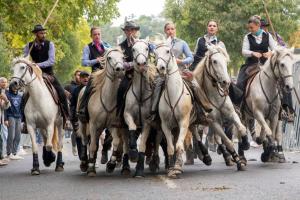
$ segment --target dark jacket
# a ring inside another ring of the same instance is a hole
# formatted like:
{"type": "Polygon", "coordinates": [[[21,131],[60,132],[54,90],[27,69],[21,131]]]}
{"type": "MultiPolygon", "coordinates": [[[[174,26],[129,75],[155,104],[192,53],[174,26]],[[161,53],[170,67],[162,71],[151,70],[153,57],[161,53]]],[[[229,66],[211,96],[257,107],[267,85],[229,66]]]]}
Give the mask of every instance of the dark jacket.
{"type": "Polygon", "coordinates": [[[71,119],[73,122],[76,121],[74,122],[78,121],[77,113],[76,110],[78,99],[79,94],[81,90],[84,86],[85,85],[77,85],[72,92],[71,95],[70,105],[71,119]]]}

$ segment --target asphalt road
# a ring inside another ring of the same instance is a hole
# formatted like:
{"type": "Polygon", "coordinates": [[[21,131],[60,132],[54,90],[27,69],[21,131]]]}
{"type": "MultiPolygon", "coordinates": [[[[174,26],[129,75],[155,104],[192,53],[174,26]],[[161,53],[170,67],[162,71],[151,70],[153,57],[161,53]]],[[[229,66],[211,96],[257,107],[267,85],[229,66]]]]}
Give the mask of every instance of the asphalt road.
{"type": "MultiPolygon", "coordinates": [[[[87,176],[79,171],[79,161],[71,153],[70,143],[66,143],[64,152],[65,172],[54,172],[54,164],[49,168],[44,167],[40,159],[41,176],[31,176],[30,173],[32,158],[31,154],[26,155],[24,160],[16,161],[12,161],[6,166],[0,168],[0,200],[25,200],[29,199],[54,200],[78,199],[79,200],[110,199],[132,200],[135,199],[189,199],[233,199],[248,199],[270,199],[274,200],[279,199],[297,200],[300,199],[300,162],[300,153],[286,153],[287,163],[282,164],[272,163],[264,164],[259,160],[261,149],[251,149],[246,153],[247,159],[256,159],[256,161],[249,161],[247,171],[241,172],[237,172],[235,167],[226,167],[221,157],[215,153],[211,152],[213,159],[213,164],[208,167],[198,161],[192,166],[184,166],[184,172],[180,179],[168,179],[165,175],[163,164],[158,174],[152,174],[146,168],[146,177],[137,179],[130,176],[121,176],[119,168],[112,174],[105,173],[105,165],[101,165],[97,170],[97,176],[92,178],[87,176]]],[[[135,165],[131,164],[132,170],[135,165]]]]}

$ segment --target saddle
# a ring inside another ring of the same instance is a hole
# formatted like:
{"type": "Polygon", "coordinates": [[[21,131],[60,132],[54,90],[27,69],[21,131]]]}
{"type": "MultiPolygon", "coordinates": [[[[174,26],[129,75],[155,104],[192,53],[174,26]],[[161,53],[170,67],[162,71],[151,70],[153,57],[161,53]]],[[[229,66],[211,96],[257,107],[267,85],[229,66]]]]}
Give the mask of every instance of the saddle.
{"type": "Polygon", "coordinates": [[[253,66],[249,66],[246,71],[246,72],[248,76],[247,82],[246,85],[244,98],[245,100],[248,96],[250,91],[250,86],[251,86],[253,81],[255,77],[260,71],[260,69],[258,65],[251,65],[253,66]]]}
{"type": "Polygon", "coordinates": [[[59,105],[59,99],[58,94],[56,90],[52,84],[53,80],[53,77],[52,76],[45,73],[44,72],[42,76],[45,83],[48,89],[51,94],[51,95],[53,98],[54,102],[58,105],[59,105]]]}

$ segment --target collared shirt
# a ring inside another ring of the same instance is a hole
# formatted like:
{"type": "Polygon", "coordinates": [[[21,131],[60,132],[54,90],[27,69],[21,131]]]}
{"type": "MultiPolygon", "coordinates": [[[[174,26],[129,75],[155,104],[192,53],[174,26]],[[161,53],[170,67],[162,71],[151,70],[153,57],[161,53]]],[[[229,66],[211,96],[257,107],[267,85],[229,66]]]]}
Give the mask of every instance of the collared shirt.
{"type": "MultiPolygon", "coordinates": [[[[90,50],[88,45],[84,47],[82,57],[82,66],[87,66],[85,67],[92,66],[98,63],[97,59],[92,59],[91,61],[90,56],[90,50]]],[[[101,41],[100,43],[102,47],[105,51],[109,48],[111,47],[108,43],[101,41]]],[[[92,45],[95,45],[94,41],[93,43],[92,41],[92,45]]]]}
{"type": "MultiPolygon", "coordinates": [[[[261,34],[257,36],[255,34],[249,33],[246,35],[245,36],[243,42],[242,53],[244,57],[252,57],[253,50],[252,52],[250,49],[250,44],[248,39],[248,35],[251,34],[252,34],[252,35],[255,39],[256,43],[259,44],[262,42],[262,38],[263,34],[261,34]]],[[[269,33],[266,34],[269,34],[269,48],[270,50],[274,50],[275,46],[276,48],[276,43],[271,34],[269,33]]],[[[267,32],[263,31],[262,33],[266,33],[267,32]]]]}
{"type": "MultiPolygon", "coordinates": [[[[226,50],[226,46],[225,45],[222,41],[218,40],[217,36],[213,35],[215,36],[209,36],[207,33],[205,36],[204,34],[204,39],[205,39],[207,46],[208,44],[212,44],[214,43],[219,45],[217,46],[219,46],[226,50]]],[[[198,42],[197,43],[198,45],[198,42]]]]}
{"type": "Polygon", "coordinates": [[[175,58],[182,59],[183,59],[182,63],[183,65],[187,65],[192,64],[192,63],[194,59],[193,55],[188,45],[185,41],[178,38],[168,38],[167,40],[167,44],[169,45],[172,50],[173,55],[174,53],[175,58]]]}
{"type": "MultiPolygon", "coordinates": [[[[40,68],[44,68],[46,67],[53,66],[55,63],[55,48],[54,43],[50,41],[49,46],[48,56],[49,56],[48,60],[45,61],[40,63],[36,63],[40,68]]],[[[24,51],[24,56],[27,57],[29,53],[29,43],[25,46],[24,51]]],[[[39,44],[36,42],[33,44],[37,47],[39,44]]],[[[40,44],[43,46],[44,44],[44,42],[40,44]]]]}

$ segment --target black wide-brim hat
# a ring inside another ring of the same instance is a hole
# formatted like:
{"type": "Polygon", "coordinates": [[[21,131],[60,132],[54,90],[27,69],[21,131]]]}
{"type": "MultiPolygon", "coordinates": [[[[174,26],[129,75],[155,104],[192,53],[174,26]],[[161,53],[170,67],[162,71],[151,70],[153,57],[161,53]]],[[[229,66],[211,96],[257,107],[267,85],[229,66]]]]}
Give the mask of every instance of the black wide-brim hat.
{"type": "Polygon", "coordinates": [[[131,29],[140,30],[140,26],[139,26],[133,21],[126,21],[124,24],[124,26],[120,28],[124,31],[126,29],[131,29]]]}
{"type": "Polygon", "coordinates": [[[39,24],[37,25],[35,25],[33,31],[32,29],[32,33],[37,33],[37,32],[46,30],[48,30],[41,25],[39,24]]]}

